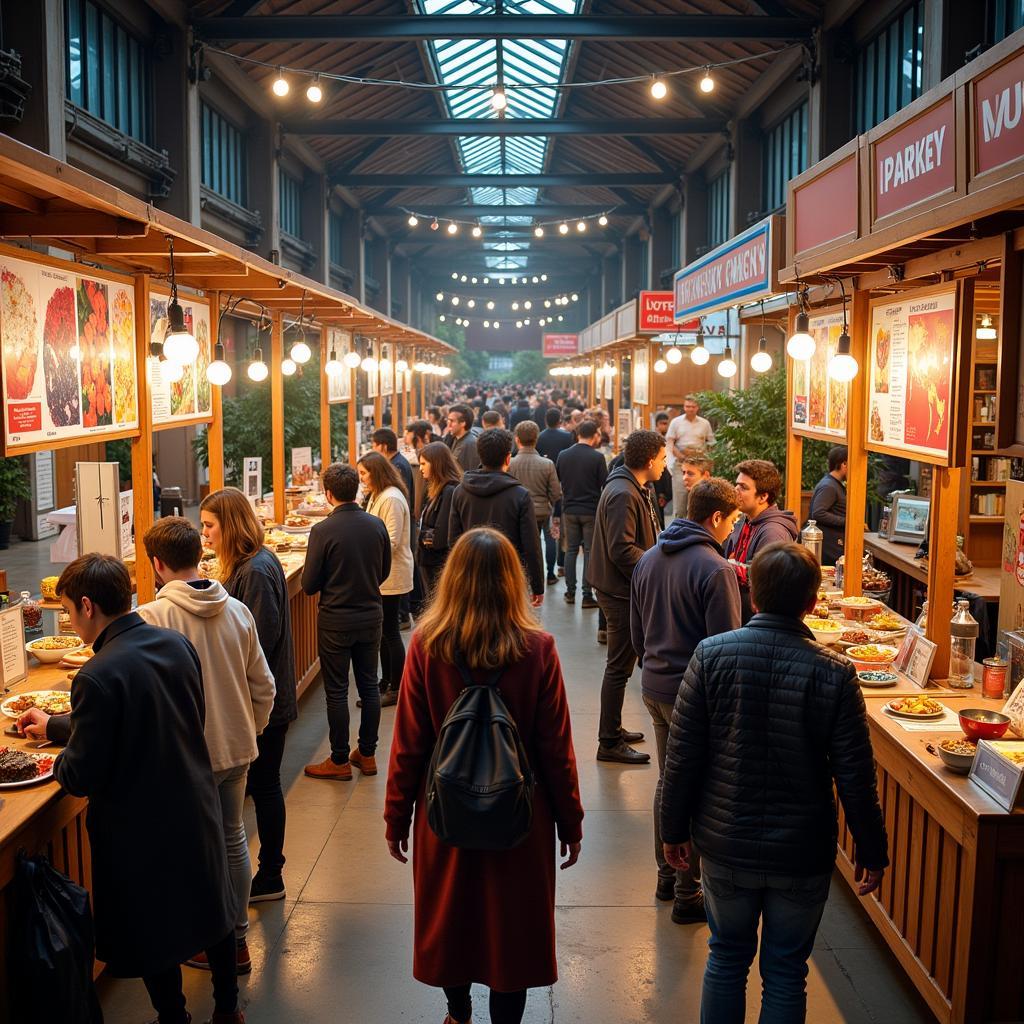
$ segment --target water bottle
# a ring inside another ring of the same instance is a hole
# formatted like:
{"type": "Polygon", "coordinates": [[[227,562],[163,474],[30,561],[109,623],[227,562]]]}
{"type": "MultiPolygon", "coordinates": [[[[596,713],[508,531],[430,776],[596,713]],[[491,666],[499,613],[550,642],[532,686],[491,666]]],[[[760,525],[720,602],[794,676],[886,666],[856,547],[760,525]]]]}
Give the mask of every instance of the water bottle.
{"type": "Polygon", "coordinates": [[[821,564],[823,537],[822,531],[817,526],[815,520],[809,519],[801,534],[801,542],[811,553],[819,564],[821,564]]]}
{"type": "Polygon", "coordinates": [[[976,643],[979,632],[979,625],[969,611],[969,602],[965,599],[958,599],[955,606],[956,610],[951,622],[951,641],[949,675],[948,685],[952,688],[973,688],[974,667],[976,643]]]}

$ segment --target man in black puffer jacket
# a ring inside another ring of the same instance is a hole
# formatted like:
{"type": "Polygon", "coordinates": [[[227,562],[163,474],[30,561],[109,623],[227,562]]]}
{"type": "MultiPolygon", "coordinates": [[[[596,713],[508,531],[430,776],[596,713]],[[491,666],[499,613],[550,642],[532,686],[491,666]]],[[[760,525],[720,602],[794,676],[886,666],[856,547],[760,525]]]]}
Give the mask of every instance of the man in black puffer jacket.
{"type": "Polygon", "coordinates": [[[852,663],[816,644],[800,617],[813,609],[820,580],[820,567],[806,548],[791,542],[766,547],[751,564],[752,598],[758,611],[747,626],[701,642],[688,666],[673,711],[662,791],[661,828],[667,861],[681,871],[688,867],[691,840],[701,853],[703,890],[712,935],[703,984],[701,1019],[721,1024],[743,1024],[747,973],[757,949],[758,921],[763,916],[760,962],[763,985],[762,1017],[796,1022],[805,1018],[807,962],[826,901],[835,858],[838,830],[833,782],[855,841],[856,876],[862,897],[877,888],[888,863],[886,831],[878,801],[874,763],[863,698],[852,663]]]}

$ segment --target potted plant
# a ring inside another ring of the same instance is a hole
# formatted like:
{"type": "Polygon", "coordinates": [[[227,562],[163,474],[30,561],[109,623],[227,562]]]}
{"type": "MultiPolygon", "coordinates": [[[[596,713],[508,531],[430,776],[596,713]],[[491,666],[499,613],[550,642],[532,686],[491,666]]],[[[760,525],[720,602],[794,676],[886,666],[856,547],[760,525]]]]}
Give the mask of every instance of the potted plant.
{"type": "Polygon", "coordinates": [[[10,458],[0,458],[0,550],[9,548],[9,544],[11,529],[18,503],[22,499],[28,499],[32,495],[22,458],[12,457],[10,458]]]}

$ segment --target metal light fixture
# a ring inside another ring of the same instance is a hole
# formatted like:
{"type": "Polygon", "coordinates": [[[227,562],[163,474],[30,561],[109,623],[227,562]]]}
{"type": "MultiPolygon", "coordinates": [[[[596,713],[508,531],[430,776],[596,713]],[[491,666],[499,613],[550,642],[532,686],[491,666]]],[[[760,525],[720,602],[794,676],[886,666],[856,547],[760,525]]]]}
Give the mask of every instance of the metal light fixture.
{"type": "Polygon", "coordinates": [[[839,283],[842,290],[843,300],[843,330],[837,342],[837,350],[830,360],[828,366],[828,376],[835,381],[842,383],[847,383],[855,379],[860,367],[851,352],[851,339],[848,333],[846,314],[846,302],[845,289],[840,278],[839,283]]]}
{"type": "Polygon", "coordinates": [[[690,355],[691,361],[696,365],[706,365],[710,358],[710,353],[704,343],[705,338],[701,328],[696,335],[696,346],[691,350],[690,355]]]}
{"type": "Polygon", "coordinates": [[[184,312],[178,300],[175,270],[173,240],[172,236],[167,236],[169,250],[171,295],[167,310],[168,323],[162,350],[164,358],[171,362],[183,365],[194,362],[199,353],[199,345],[195,338],[185,325],[184,312]]]}
{"type": "Polygon", "coordinates": [[[269,373],[269,369],[263,359],[262,348],[256,347],[254,351],[253,359],[250,363],[247,370],[247,374],[250,380],[254,382],[261,382],[265,380],[269,373]]]}
{"type": "Polygon", "coordinates": [[[997,330],[990,315],[986,313],[981,318],[980,324],[976,329],[976,338],[979,340],[995,340],[997,337],[997,330]]]}
{"type": "Polygon", "coordinates": [[[809,333],[809,315],[802,308],[796,317],[795,332],[787,341],[787,353],[796,361],[807,361],[813,356],[816,346],[815,338],[809,333]]]}
{"type": "Polygon", "coordinates": [[[290,86],[287,80],[284,76],[281,68],[278,68],[277,76],[272,85],[272,91],[277,97],[282,98],[288,94],[290,86]]]}
{"type": "Polygon", "coordinates": [[[700,81],[699,86],[701,93],[709,94],[714,91],[715,85],[714,79],[711,76],[711,69],[709,65],[705,70],[704,74],[700,81]]]}
{"type": "Polygon", "coordinates": [[[668,89],[667,85],[663,79],[659,77],[654,77],[651,82],[649,89],[650,95],[656,100],[660,101],[665,99],[668,94],[668,89]]]}
{"type": "Polygon", "coordinates": [[[764,303],[761,299],[761,307],[762,327],[761,336],[758,343],[758,349],[751,359],[751,368],[757,373],[764,373],[768,371],[772,368],[773,362],[771,354],[767,350],[767,341],[765,337],[765,326],[764,303]]]}
{"type": "Polygon", "coordinates": [[[317,73],[312,82],[308,87],[306,91],[307,100],[313,103],[319,103],[323,98],[323,91],[320,84],[320,77],[317,73]]]}
{"type": "Polygon", "coordinates": [[[328,359],[324,367],[324,372],[329,376],[337,375],[343,371],[343,365],[337,358],[336,351],[332,345],[328,359]]]}
{"type": "Polygon", "coordinates": [[[738,368],[736,363],[732,356],[732,352],[731,348],[727,343],[724,353],[724,357],[717,367],[718,373],[724,378],[729,379],[735,376],[738,368]]]}

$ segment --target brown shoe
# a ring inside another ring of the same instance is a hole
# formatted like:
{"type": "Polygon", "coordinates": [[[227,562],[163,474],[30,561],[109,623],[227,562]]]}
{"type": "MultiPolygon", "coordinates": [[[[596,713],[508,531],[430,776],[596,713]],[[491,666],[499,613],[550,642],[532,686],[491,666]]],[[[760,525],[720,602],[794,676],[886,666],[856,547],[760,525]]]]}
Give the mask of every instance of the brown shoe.
{"type": "MultiPolygon", "coordinates": [[[[252,966],[251,957],[246,940],[243,940],[236,945],[236,974],[245,975],[251,973],[252,966]]],[[[201,970],[211,970],[207,955],[205,951],[197,954],[186,961],[186,966],[201,970]]]]}
{"type": "Polygon", "coordinates": [[[352,768],[348,763],[336,764],[329,755],[324,761],[316,764],[307,765],[304,770],[304,774],[309,777],[341,781],[352,781],[352,768]]]}
{"type": "Polygon", "coordinates": [[[357,748],[350,754],[349,763],[358,769],[364,776],[372,776],[377,775],[378,771],[375,759],[373,755],[365,756],[357,748]]]}

